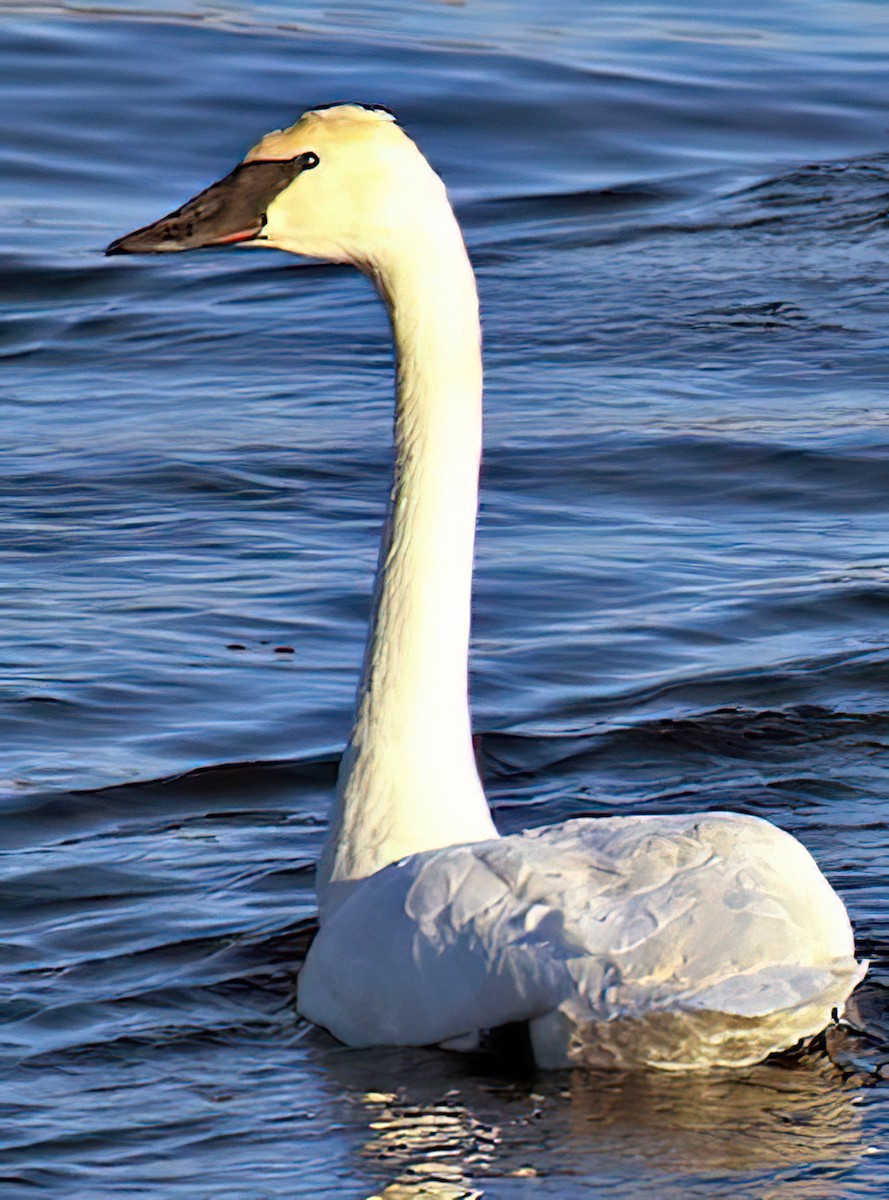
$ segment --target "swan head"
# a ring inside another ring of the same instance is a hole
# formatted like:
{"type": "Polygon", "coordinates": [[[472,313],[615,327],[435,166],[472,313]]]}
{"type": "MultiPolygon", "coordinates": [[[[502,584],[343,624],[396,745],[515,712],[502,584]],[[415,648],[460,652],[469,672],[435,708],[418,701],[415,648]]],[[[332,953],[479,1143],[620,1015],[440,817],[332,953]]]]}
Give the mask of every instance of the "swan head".
{"type": "Polygon", "coordinates": [[[340,104],[307,111],[292,127],[267,133],[232,172],[168,215],[111,243],[106,254],[175,252],[194,248],[239,245],[272,247],[315,258],[351,263],[370,274],[378,274],[392,257],[409,252],[428,237],[438,218],[452,218],[443,183],[389,111],[375,106],[340,104]]]}

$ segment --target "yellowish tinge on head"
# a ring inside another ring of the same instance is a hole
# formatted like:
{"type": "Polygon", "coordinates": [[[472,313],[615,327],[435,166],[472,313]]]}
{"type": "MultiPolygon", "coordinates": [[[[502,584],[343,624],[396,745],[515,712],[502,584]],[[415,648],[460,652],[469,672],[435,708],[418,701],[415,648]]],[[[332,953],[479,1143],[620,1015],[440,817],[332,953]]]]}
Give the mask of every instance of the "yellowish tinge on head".
{"type": "Polygon", "coordinates": [[[245,161],[273,159],[289,159],[308,150],[318,152],[318,147],[330,147],[364,141],[377,137],[403,136],[392,113],[385,109],[365,107],[357,104],[339,104],[307,111],[290,127],[269,132],[246,154],[245,161]]]}
{"type": "Polygon", "coordinates": [[[310,164],[266,208],[262,239],[266,245],[333,262],[349,262],[374,276],[422,261],[425,246],[456,228],[443,183],[428,164],[419,149],[387,110],[345,104],[309,110],[290,128],[269,132],[248,154],[245,161],[298,159],[302,155],[311,155],[310,164]]]}

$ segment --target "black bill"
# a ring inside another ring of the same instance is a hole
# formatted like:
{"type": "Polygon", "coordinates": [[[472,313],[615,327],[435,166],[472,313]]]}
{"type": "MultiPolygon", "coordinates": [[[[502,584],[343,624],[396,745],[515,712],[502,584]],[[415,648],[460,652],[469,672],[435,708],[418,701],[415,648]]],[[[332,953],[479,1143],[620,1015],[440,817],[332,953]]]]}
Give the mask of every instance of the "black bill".
{"type": "Polygon", "coordinates": [[[260,160],[241,163],[226,177],[207,188],[174,212],[111,243],[105,251],[106,255],[174,252],[203,247],[226,245],[253,240],[260,235],[266,220],[266,211],[273,201],[301,172],[317,165],[318,157],[307,151],[289,160],[260,160]]]}

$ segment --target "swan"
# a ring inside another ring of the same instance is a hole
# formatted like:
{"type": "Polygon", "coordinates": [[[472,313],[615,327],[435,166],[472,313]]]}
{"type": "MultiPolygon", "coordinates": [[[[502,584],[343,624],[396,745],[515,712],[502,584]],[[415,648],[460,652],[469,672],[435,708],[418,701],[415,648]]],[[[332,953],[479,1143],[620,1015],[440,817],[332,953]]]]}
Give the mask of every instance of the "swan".
{"type": "Polygon", "coordinates": [[[524,1022],[536,1066],[701,1068],[752,1064],[825,1028],[863,974],[845,907],[800,842],[762,819],[730,812],[578,819],[501,838],[493,824],[474,760],[467,689],[470,600],[481,445],[482,379],[479,311],[474,275],[444,185],[389,110],[374,105],[338,104],[309,110],[292,127],[267,133],[230,174],[166,217],[111,243],[107,254],[170,252],[209,246],[268,247],[355,266],[371,279],[389,310],[396,351],[395,467],[353,728],[342,759],[327,839],[316,874],[320,927],[300,974],[297,1004],[299,1013],[351,1046],[438,1044],[466,1049],[506,1023],[524,1022]]]}

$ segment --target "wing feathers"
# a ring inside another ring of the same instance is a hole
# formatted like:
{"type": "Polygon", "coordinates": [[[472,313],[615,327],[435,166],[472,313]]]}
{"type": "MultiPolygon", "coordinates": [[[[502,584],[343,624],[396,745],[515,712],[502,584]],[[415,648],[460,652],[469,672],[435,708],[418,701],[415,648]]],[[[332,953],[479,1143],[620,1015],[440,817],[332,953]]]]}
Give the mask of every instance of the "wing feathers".
{"type": "Polygon", "coordinates": [[[729,814],[688,817],[577,820],[522,835],[414,855],[364,881],[323,926],[302,971],[299,1010],[350,1045],[435,1043],[515,1021],[530,1020],[540,1065],[598,1061],[603,1057],[648,1062],[741,1061],[750,1062],[825,1025],[834,1006],[841,1007],[859,974],[846,911],[800,843],[761,820],[729,814]],[[750,1033],[750,1023],[763,1028],[760,1041],[750,1033]]]}

